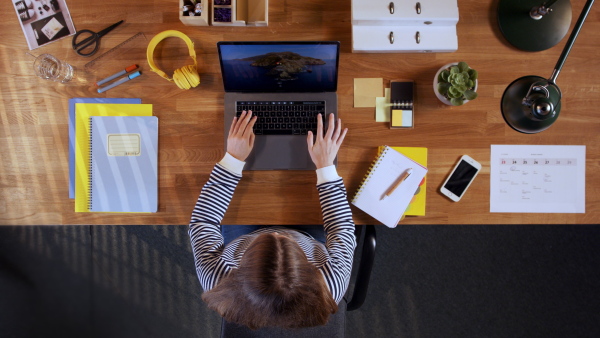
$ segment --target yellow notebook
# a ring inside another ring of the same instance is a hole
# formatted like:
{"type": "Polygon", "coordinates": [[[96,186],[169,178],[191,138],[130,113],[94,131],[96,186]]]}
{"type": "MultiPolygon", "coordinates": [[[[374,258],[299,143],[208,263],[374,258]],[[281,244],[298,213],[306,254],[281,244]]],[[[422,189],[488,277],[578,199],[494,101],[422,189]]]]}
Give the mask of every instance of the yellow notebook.
{"type": "Polygon", "coordinates": [[[90,139],[90,116],[152,116],[152,104],[89,104],[77,103],[75,110],[76,123],[75,130],[76,134],[75,145],[75,212],[89,212],[89,197],[90,191],[89,187],[90,139]]]}
{"type": "Polygon", "coordinates": [[[376,158],[352,200],[351,203],[383,224],[391,228],[395,228],[403,216],[427,172],[427,168],[390,147],[386,146],[376,158]]]}
{"type": "MultiPolygon", "coordinates": [[[[426,192],[427,180],[425,176],[422,184],[418,192],[415,197],[411,202],[405,213],[406,216],[424,216],[426,208],[426,192]]],[[[410,158],[425,167],[427,167],[427,158],[428,152],[427,148],[423,147],[390,147],[410,158]]],[[[378,155],[384,148],[384,146],[380,146],[379,148],[378,155]]]]}

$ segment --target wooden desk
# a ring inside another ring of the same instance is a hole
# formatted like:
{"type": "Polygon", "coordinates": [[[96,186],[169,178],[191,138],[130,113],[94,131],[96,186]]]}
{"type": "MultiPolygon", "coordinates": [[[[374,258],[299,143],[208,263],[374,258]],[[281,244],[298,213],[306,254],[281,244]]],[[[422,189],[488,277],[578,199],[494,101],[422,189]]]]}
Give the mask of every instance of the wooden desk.
{"type": "MultiPolygon", "coordinates": [[[[509,46],[499,32],[496,20],[497,1],[459,0],[460,20],[458,24],[459,50],[454,53],[430,54],[351,54],[350,0],[294,0],[270,2],[269,27],[186,27],[178,20],[178,1],[90,1],[69,0],[68,5],[76,28],[98,30],[124,18],[124,25],[104,37],[98,56],[141,30],[149,39],[163,30],[174,29],[184,32],[195,42],[202,84],[187,92],[151,73],[141,50],[131,54],[131,59],[122,61],[121,67],[136,62],[142,67],[142,77],[99,95],[89,84],[62,85],[37,78],[32,72],[32,61],[15,12],[8,1],[2,3],[0,26],[0,59],[2,71],[0,78],[0,224],[186,224],[199,192],[213,166],[223,155],[223,90],[216,45],[220,40],[340,40],[342,46],[338,95],[340,116],[350,131],[339,154],[339,173],[345,178],[348,194],[352,197],[381,144],[429,147],[429,179],[426,216],[405,219],[403,223],[600,223],[600,217],[600,84],[600,62],[597,57],[600,40],[600,12],[594,7],[558,79],[563,95],[561,116],[549,130],[533,135],[518,134],[505,124],[500,112],[500,99],[506,86],[517,78],[526,75],[549,76],[567,39],[549,50],[533,53],[519,51],[509,46]],[[153,105],[160,122],[159,212],[155,214],[120,214],[74,213],[74,200],[68,199],[68,99],[74,97],[138,97],[153,105]],[[534,144],[587,145],[586,214],[498,214],[489,212],[490,144],[534,144]],[[386,124],[374,122],[374,108],[353,108],[353,78],[382,77],[386,83],[392,79],[413,79],[417,82],[416,128],[408,130],[390,130],[386,124]],[[439,103],[432,90],[432,79],[438,68],[448,62],[465,60],[480,73],[479,98],[461,107],[449,107],[439,103]],[[469,154],[483,163],[483,170],[461,202],[455,204],[436,191],[461,154],[469,154]]],[[[322,222],[313,172],[287,171],[245,172],[224,221],[228,223],[313,224],[322,222]]],[[[168,72],[190,63],[185,45],[177,39],[168,39],[161,46],[159,64],[168,72]]],[[[71,51],[71,39],[67,38],[30,52],[35,55],[49,52],[81,69],[89,61],[71,51]]],[[[368,224],[376,221],[353,206],[355,222],[368,224]]],[[[573,26],[585,0],[573,0],[573,26]]]]}

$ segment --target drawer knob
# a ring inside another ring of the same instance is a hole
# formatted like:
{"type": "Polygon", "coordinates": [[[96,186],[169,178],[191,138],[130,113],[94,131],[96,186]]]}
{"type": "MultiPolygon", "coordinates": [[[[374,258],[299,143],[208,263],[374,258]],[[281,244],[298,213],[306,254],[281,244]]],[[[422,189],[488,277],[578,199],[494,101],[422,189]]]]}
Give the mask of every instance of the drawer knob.
{"type": "Polygon", "coordinates": [[[394,14],[394,3],[392,2],[390,2],[389,7],[390,14],[394,14]]]}
{"type": "Polygon", "coordinates": [[[394,36],[393,32],[394,31],[390,32],[389,36],[390,44],[393,44],[394,42],[394,36]]]}
{"type": "Polygon", "coordinates": [[[419,44],[420,44],[421,36],[420,38],[420,33],[418,30],[416,33],[415,40],[416,38],[416,43],[419,44]]]}
{"type": "Polygon", "coordinates": [[[420,2],[417,2],[416,5],[416,12],[417,14],[421,14],[421,6],[420,2]]]}

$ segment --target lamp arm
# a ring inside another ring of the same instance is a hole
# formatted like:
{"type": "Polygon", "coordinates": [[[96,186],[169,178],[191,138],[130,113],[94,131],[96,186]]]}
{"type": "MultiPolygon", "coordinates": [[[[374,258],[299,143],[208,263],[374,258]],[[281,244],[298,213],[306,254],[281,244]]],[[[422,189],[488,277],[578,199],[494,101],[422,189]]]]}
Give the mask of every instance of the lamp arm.
{"type": "MultiPolygon", "coordinates": [[[[578,19],[568,40],[557,62],[550,78],[549,79],[550,83],[556,84],[556,80],[568,56],[583,25],[583,24],[587,17],[595,0],[588,0],[585,5],[578,19]]],[[[550,0],[552,2],[556,2],[551,0],[550,0]]]]}

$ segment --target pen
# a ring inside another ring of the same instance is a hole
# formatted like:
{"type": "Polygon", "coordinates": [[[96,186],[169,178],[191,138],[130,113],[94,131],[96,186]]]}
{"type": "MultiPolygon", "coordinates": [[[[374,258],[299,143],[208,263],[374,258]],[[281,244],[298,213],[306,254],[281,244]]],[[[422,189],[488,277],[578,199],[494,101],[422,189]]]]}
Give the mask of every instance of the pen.
{"type": "Polygon", "coordinates": [[[403,173],[397,181],[384,195],[381,199],[382,200],[391,195],[401,184],[403,182],[410,176],[412,172],[412,168],[409,168],[403,173]]]}
{"type": "Polygon", "coordinates": [[[101,93],[105,91],[115,87],[121,84],[137,77],[141,75],[141,71],[137,71],[133,73],[116,81],[111,84],[104,87],[97,89],[98,93],[101,93]]]}
{"type": "Polygon", "coordinates": [[[139,67],[135,64],[128,67],[124,70],[118,72],[108,77],[97,82],[96,81],[96,86],[99,86],[116,78],[120,76],[130,72],[138,68],[139,67]]]}

